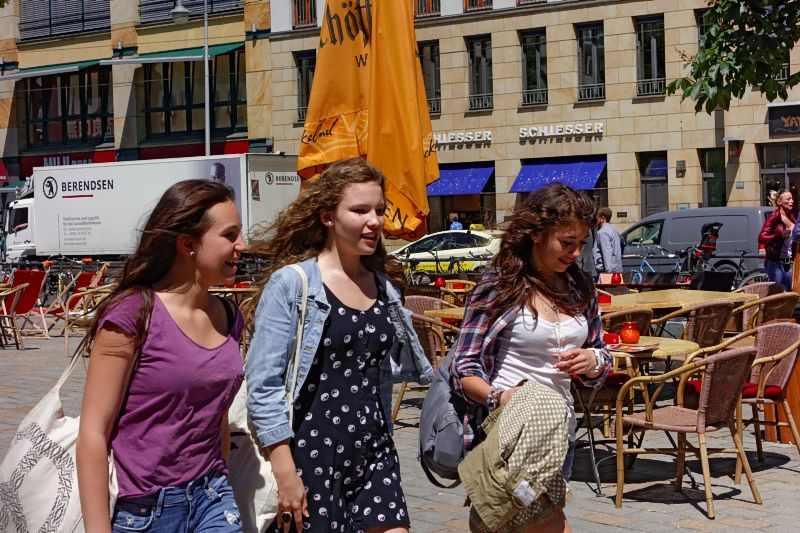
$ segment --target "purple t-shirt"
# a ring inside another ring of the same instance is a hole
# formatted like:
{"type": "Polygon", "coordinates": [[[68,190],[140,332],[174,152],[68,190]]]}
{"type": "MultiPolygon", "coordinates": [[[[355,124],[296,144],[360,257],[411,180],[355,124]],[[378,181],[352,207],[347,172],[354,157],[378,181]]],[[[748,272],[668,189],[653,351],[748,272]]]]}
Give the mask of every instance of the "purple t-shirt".
{"type": "MultiPolygon", "coordinates": [[[[195,343],[178,327],[162,301],[154,294],[154,304],[147,337],[130,381],[127,399],[121,408],[118,423],[110,435],[121,497],[134,497],[152,494],[165,487],[180,485],[201,477],[211,470],[228,473],[221,452],[220,429],[222,419],[243,381],[244,376],[239,344],[243,323],[241,315],[237,312],[227,338],[218,347],[207,349],[195,343]]],[[[99,327],[110,321],[133,336],[142,297],[137,294],[126,297],[100,320],[99,327]]]]}

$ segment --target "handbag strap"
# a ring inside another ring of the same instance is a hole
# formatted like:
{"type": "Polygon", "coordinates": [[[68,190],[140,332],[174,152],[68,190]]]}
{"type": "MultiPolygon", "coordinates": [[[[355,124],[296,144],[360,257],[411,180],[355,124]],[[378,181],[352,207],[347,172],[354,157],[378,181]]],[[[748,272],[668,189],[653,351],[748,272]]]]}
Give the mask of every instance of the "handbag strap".
{"type": "Polygon", "coordinates": [[[302,293],[300,307],[300,314],[296,334],[296,341],[295,350],[292,359],[287,362],[287,370],[286,375],[289,380],[289,386],[286,395],[286,402],[289,407],[288,415],[290,426],[293,421],[293,402],[300,365],[300,358],[302,350],[302,344],[303,328],[307,309],[308,291],[308,279],[304,270],[297,264],[287,265],[297,272],[300,277],[302,289],[302,293]],[[291,369],[291,377],[288,376],[291,369]]]}

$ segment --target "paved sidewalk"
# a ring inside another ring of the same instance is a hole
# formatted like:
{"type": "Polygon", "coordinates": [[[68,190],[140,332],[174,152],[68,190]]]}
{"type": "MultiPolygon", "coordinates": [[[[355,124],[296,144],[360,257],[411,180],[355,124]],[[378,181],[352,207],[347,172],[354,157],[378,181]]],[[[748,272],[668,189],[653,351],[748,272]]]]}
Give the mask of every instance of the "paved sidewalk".
{"type": "MultiPolygon", "coordinates": [[[[705,516],[705,502],[698,460],[686,460],[697,486],[685,479],[683,493],[674,493],[675,461],[667,456],[641,456],[626,474],[625,497],[622,509],[615,509],[613,502],[615,471],[614,459],[604,463],[601,475],[604,482],[602,497],[595,496],[587,484],[591,479],[587,451],[578,449],[572,482],[573,498],[565,510],[575,532],[600,532],[622,530],[656,532],[673,530],[736,532],[758,530],[774,532],[795,532],[800,524],[800,458],[794,446],[767,443],[765,447],[766,463],[756,463],[754,453],[749,454],[764,504],[755,506],[746,480],[739,486],[733,485],[731,475],[735,466],[733,457],[712,456],[711,464],[717,519],[709,521],[705,516]]],[[[418,409],[423,392],[411,389],[400,413],[394,440],[401,458],[403,481],[414,533],[468,531],[463,488],[444,490],[431,485],[416,462],[418,409]]],[[[54,384],[67,362],[63,352],[63,338],[50,339],[26,339],[27,351],[0,350],[0,458],[4,455],[21,419],[54,384]]],[[[79,412],[85,367],[80,363],[73,376],[62,389],[62,401],[67,415],[75,416],[79,412]]],[[[732,447],[729,437],[721,431],[709,436],[709,446],[732,447]]],[[[648,433],[646,445],[663,445],[662,434],[648,433]]],[[[746,433],[745,449],[754,450],[753,433],[746,433]]]]}

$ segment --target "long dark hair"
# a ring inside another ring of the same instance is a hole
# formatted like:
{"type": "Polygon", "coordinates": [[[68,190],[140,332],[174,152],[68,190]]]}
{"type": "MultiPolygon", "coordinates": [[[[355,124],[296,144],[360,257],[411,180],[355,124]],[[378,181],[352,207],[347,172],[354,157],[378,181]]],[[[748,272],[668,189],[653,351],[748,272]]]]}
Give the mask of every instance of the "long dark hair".
{"type": "Polygon", "coordinates": [[[234,191],[223,183],[205,180],[185,180],[172,185],[161,197],[151,213],[142,231],[136,250],[127,258],[118,284],[109,296],[98,305],[94,320],[84,340],[90,347],[96,335],[99,321],[123,299],[130,294],[139,293],[143,303],[136,319],[136,350],[140,349],[146,339],[148,322],[153,308],[153,286],[167,275],[176,258],[178,236],[185,236],[200,239],[214,222],[208,212],[214,205],[235,200],[234,191]]]}
{"type": "MultiPolygon", "coordinates": [[[[273,273],[284,266],[317,256],[323,249],[327,239],[328,230],[319,217],[323,210],[333,211],[342,199],[346,187],[351,184],[362,183],[376,183],[385,191],[385,178],[381,171],[359,157],[337,161],[325,169],[317,179],[305,183],[299,198],[280,213],[272,224],[252,239],[248,251],[266,256],[270,261],[259,283],[261,290],[273,273]]],[[[403,286],[402,266],[387,254],[381,239],[374,253],[360,257],[361,262],[369,271],[385,273],[394,283],[403,286]]]]}
{"type": "Polygon", "coordinates": [[[535,245],[533,236],[547,236],[549,232],[558,227],[574,223],[586,224],[591,230],[596,224],[596,206],[586,195],[565,185],[556,183],[548,185],[532,193],[520,206],[508,220],[508,226],[503,236],[499,252],[491,262],[498,276],[493,280],[496,297],[492,303],[484,309],[490,316],[491,323],[512,307],[524,307],[529,301],[534,291],[544,295],[563,312],[574,315],[585,311],[594,295],[593,283],[590,277],[574,263],[567,269],[567,273],[576,281],[580,295],[576,302],[568,293],[561,293],[544,279],[532,264],[532,253],[535,245]]]}

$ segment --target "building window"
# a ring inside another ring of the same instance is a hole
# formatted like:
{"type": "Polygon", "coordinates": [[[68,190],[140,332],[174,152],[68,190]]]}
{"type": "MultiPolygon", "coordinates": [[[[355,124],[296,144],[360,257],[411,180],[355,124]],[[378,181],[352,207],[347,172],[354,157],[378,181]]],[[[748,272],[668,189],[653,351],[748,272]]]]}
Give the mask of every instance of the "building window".
{"type": "Polygon", "coordinates": [[[296,29],[312,27],[316,27],[317,22],[316,11],[316,0],[292,0],[293,18],[293,28],[296,29]]]}
{"type": "Polygon", "coordinates": [[[488,10],[492,9],[493,0],[464,0],[464,11],[467,12],[477,11],[488,10]]]}
{"type": "MultiPolygon", "coordinates": [[[[243,12],[244,0],[183,0],[183,5],[190,13],[192,19],[202,21],[204,12],[204,3],[206,1],[209,15],[229,13],[243,12]]],[[[139,0],[139,6],[140,22],[142,25],[162,23],[171,23],[172,19],[171,12],[175,4],[175,0],[139,0]]]]}
{"type": "Polygon", "coordinates": [[[467,38],[467,46],[469,61],[469,110],[491,109],[493,105],[493,91],[491,45],[491,38],[487,36],[467,38]]]}
{"type": "Polygon", "coordinates": [[[705,21],[705,14],[709,11],[706,9],[702,10],[695,10],[695,16],[697,28],[698,49],[702,49],[702,41],[703,37],[706,33],[707,29],[707,25],[705,21]]]}
{"type": "Polygon", "coordinates": [[[21,40],[76,33],[96,31],[108,31],[110,27],[110,0],[73,0],[69,1],[59,0],[25,0],[19,2],[19,28],[21,40]]]}
{"type": "MultiPolygon", "coordinates": [[[[204,91],[203,66],[201,61],[145,64],[145,102],[146,130],[148,138],[168,136],[193,136],[204,132],[204,91]]],[[[236,131],[246,131],[246,93],[244,51],[238,50],[212,57],[210,66],[211,126],[212,135],[230,133],[236,131]]]]}
{"type": "Polygon", "coordinates": [[[578,101],[605,100],[604,37],[602,23],[588,26],[577,27],[579,62],[579,76],[578,101]]]}
{"type": "Polygon", "coordinates": [[[665,94],[665,57],[664,26],[663,17],[637,20],[636,24],[637,40],[637,96],[649,96],[665,94]]]}
{"type": "Polygon", "coordinates": [[[795,203],[794,211],[797,212],[800,201],[798,197],[798,190],[800,190],[800,143],[769,143],[759,147],[761,170],[760,169],[763,198],[763,205],[769,205],[769,193],[774,190],[785,189],[792,192],[795,203]]]}
{"type": "Polygon", "coordinates": [[[435,16],[441,15],[441,0],[413,0],[414,10],[415,17],[420,18],[435,16]]]}
{"type": "Polygon", "coordinates": [[[640,169],[642,198],[641,207],[641,217],[643,218],[652,214],[668,210],[669,206],[668,202],[667,177],[667,152],[644,152],[637,154],[640,169]]]}
{"type": "Polygon", "coordinates": [[[25,118],[28,148],[51,145],[76,144],[97,144],[113,140],[113,112],[112,93],[110,79],[111,67],[97,67],[64,74],[26,78],[26,95],[25,118]]]}
{"type": "Polygon", "coordinates": [[[520,35],[522,54],[523,82],[522,106],[548,104],[547,83],[547,66],[546,37],[544,29],[524,33],[520,35]]]}
{"type": "Polygon", "coordinates": [[[713,148],[700,150],[700,157],[703,185],[703,207],[723,207],[727,205],[727,196],[725,162],[725,153],[723,148],[713,148]]]}
{"type": "Polygon", "coordinates": [[[439,47],[439,41],[419,42],[418,49],[429,112],[430,114],[441,114],[441,108],[440,60],[439,47]]]}
{"type": "Polygon", "coordinates": [[[295,53],[295,61],[297,69],[298,96],[297,105],[297,122],[301,123],[305,121],[314,75],[316,60],[316,55],[314,50],[295,53]]]}

